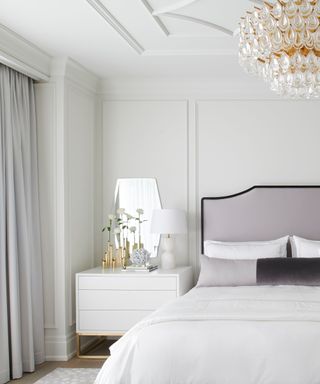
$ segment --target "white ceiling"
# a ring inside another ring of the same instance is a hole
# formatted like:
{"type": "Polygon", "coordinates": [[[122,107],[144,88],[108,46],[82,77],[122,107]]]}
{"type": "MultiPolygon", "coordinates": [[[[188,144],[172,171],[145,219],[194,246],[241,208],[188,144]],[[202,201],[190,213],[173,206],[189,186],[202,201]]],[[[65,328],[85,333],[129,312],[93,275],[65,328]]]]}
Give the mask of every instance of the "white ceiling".
{"type": "Polygon", "coordinates": [[[237,27],[237,23],[246,10],[254,5],[247,0],[91,0],[0,0],[0,23],[14,31],[53,56],[69,56],[93,72],[101,77],[127,77],[131,76],[146,77],[220,77],[226,75],[230,77],[242,77],[243,73],[237,62],[237,39],[232,37],[232,33],[237,27]]]}

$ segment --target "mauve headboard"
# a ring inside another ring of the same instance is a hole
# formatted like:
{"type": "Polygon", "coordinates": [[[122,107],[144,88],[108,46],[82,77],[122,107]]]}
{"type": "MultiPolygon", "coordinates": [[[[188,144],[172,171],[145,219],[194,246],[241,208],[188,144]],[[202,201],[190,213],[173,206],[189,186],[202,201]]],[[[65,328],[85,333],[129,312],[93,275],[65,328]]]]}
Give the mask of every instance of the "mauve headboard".
{"type": "Polygon", "coordinates": [[[201,202],[201,236],[202,252],[203,252],[203,240],[237,241],[266,240],[275,239],[285,235],[295,235],[320,241],[320,186],[256,186],[232,196],[214,197],[204,197],[201,202]]]}

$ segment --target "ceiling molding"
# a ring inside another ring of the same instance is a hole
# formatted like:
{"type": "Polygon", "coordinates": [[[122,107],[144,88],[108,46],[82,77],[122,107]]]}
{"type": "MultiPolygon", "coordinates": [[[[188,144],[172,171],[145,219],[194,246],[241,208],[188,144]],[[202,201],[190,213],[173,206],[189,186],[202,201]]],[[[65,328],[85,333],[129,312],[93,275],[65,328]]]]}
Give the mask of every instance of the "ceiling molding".
{"type": "Polygon", "coordinates": [[[235,56],[237,55],[237,51],[233,49],[199,49],[181,50],[177,49],[173,50],[147,49],[149,50],[145,50],[142,56],[235,56]]]}
{"type": "Polygon", "coordinates": [[[3,25],[0,23],[0,62],[38,81],[48,81],[50,74],[51,55],[50,56],[32,43],[3,25]]]}
{"type": "Polygon", "coordinates": [[[146,50],[144,48],[133,36],[110,12],[99,0],[86,0],[98,14],[100,14],[109,25],[117,32],[118,32],[125,41],[140,55],[146,50]]]}
{"type": "Polygon", "coordinates": [[[155,22],[157,23],[160,28],[164,33],[167,36],[171,35],[170,34],[169,30],[167,28],[160,18],[158,16],[154,15],[154,10],[148,1],[149,0],[141,0],[141,1],[144,5],[152,17],[155,22]]]}
{"type": "Polygon", "coordinates": [[[171,4],[168,6],[161,8],[158,10],[153,11],[153,15],[155,16],[175,11],[185,7],[198,1],[200,0],[181,0],[177,2],[176,2],[173,4],[171,4]]]}
{"type": "Polygon", "coordinates": [[[50,77],[46,74],[34,68],[23,62],[17,58],[5,53],[0,51],[0,63],[1,63],[37,81],[48,81],[50,77]]]}
{"type": "Polygon", "coordinates": [[[217,30],[226,34],[230,36],[233,36],[233,31],[230,30],[221,26],[205,20],[196,18],[190,16],[173,13],[163,13],[162,17],[169,17],[187,21],[203,25],[213,29],[217,30]]]}
{"type": "MultiPolygon", "coordinates": [[[[236,79],[225,76],[218,78],[207,77],[201,78],[141,78],[129,78],[103,79],[101,82],[100,94],[103,100],[161,100],[165,99],[176,100],[181,100],[186,98],[192,101],[200,102],[212,100],[252,100],[254,103],[257,99],[262,100],[274,100],[286,102],[287,100],[272,92],[264,84],[256,81],[248,86],[248,82],[244,79],[236,79]]],[[[319,100],[313,100],[311,102],[319,104],[319,100]]],[[[310,100],[305,102],[310,104],[310,100]]]]}
{"type": "Polygon", "coordinates": [[[262,0],[250,0],[251,2],[257,4],[258,5],[262,5],[260,6],[264,5],[264,1],[262,0]]]}
{"type": "Polygon", "coordinates": [[[62,78],[67,79],[81,87],[81,88],[91,92],[96,93],[98,88],[98,84],[100,80],[99,77],[94,74],[90,71],[85,68],[80,64],[74,60],[68,57],[57,57],[52,60],[51,67],[51,76],[54,78],[62,78]]]}

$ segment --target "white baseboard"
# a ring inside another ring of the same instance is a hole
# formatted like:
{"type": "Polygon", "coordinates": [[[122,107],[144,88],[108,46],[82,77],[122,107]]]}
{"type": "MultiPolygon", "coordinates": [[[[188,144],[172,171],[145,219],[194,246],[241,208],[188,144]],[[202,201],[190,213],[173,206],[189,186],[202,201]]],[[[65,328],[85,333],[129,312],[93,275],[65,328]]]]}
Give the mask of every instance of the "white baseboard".
{"type": "Polygon", "coordinates": [[[74,357],[76,355],[76,351],[75,351],[72,353],[67,355],[46,355],[46,361],[67,361],[74,357]]]}
{"type": "MultiPolygon", "coordinates": [[[[76,355],[76,335],[74,331],[65,336],[63,335],[45,335],[45,361],[67,361],[76,355]]],[[[95,337],[87,337],[87,340],[82,340],[82,349],[87,347],[92,341],[95,337]]]]}
{"type": "Polygon", "coordinates": [[[67,361],[76,355],[76,345],[75,334],[76,333],[72,332],[67,335],[62,335],[57,336],[53,335],[45,335],[45,355],[46,361],[67,361]]]}

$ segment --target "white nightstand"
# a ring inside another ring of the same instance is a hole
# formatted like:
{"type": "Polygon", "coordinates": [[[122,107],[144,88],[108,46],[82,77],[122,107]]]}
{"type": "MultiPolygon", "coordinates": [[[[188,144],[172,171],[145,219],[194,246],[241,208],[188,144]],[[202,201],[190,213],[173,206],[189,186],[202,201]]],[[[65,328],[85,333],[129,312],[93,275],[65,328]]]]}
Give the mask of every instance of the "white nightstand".
{"type": "Polygon", "coordinates": [[[99,267],[76,274],[76,311],[77,353],[81,358],[80,336],[121,336],[135,324],[160,306],[168,301],[184,294],[192,288],[193,284],[192,267],[182,267],[167,271],[161,269],[151,272],[137,272],[116,270],[114,271],[99,267]]]}

